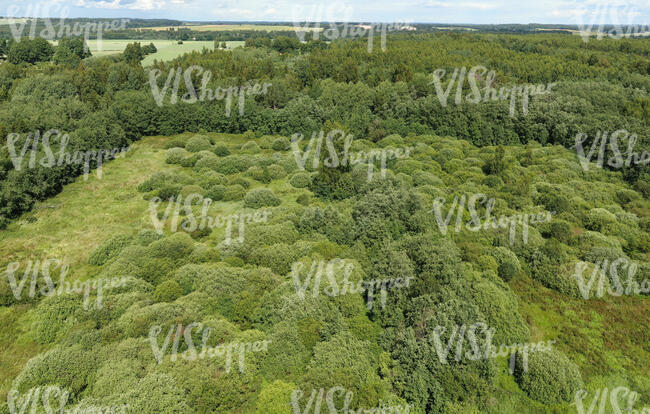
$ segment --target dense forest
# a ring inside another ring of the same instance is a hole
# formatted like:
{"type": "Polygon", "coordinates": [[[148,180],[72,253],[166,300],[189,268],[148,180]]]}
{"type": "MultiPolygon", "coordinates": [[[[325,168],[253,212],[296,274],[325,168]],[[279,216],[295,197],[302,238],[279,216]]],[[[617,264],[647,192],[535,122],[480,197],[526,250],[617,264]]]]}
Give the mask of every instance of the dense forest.
{"type": "MultiPolygon", "coordinates": [[[[468,33],[423,31],[389,33],[384,46],[380,36],[333,41],[281,32],[242,33],[245,46],[230,50],[204,50],[142,67],[150,46],[133,42],[118,56],[90,57],[81,39],[63,39],[55,46],[42,39],[0,42],[7,60],[0,64],[0,266],[23,283],[4,277],[0,280],[0,319],[7,328],[0,339],[14,354],[0,359],[2,412],[47,412],[34,401],[64,400],[69,408],[124,407],[125,412],[196,413],[308,413],[331,406],[353,410],[405,407],[412,413],[567,413],[597,400],[601,389],[623,387],[636,393],[635,408],[650,406],[650,301],[650,159],[599,165],[578,155],[596,147],[605,133],[626,132],[620,151],[650,152],[650,38],[584,40],[578,35],[532,32],[544,26],[514,25],[468,33]],[[524,85],[544,85],[546,93],[478,100],[470,79],[497,91],[524,85]],[[615,263],[626,268],[619,284],[579,283],[615,263]],[[192,99],[193,94],[217,89],[238,91],[233,99],[192,99]],[[70,266],[52,265],[46,278],[32,261],[62,256],[70,266]],[[522,344],[545,342],[548,350],[521,351],[522,344]],[[59,294],[26,295],[31,287],[59,294]],[[102,293],[101,282],[121,278],[102,293]],[[489,353],[505,344],[516,351],[489,353]],[[313,143],[317,137],[342,137],[324,142],[313,143]],[[206,217],[221,219],[205,227],[206,217]],[[522,215],[540,217],[526,223],[522,215]],[[312,276],[322,281],[312,289],[312,276]]],[[[211,32],[204,40],[235,40],[236,32],[211,32]]],[[[602,160],[618,156],[617,146],[602,144],[602,160]]],[[[150,36],[177,36],[173,29],[150,36]]]]}

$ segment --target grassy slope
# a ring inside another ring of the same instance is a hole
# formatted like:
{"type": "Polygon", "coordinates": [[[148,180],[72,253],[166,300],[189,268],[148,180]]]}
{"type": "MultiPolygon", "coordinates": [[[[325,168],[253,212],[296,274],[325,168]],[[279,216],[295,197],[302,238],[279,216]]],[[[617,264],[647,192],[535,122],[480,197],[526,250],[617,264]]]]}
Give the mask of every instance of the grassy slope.
{"type": "MultiPolygon", "coordinates": [[[[149,204],[136,189],[137,185],[147,179],[153,172],[164,169],[174,170],[181,167],[164,164],[166,137],[150,137],[134,144],[127,156],[105,165],[102,180],[92,174],[86,182],[81,177],[66,187],[62,193],[37,205],[35,209],[0,233],[0,268],[6,268],[7,262],[58,257],[71,266],[70,278],[88,278],[95,270],[86,264],[89,253],[104,240],[114,234],[132,233],[142,228],[152,228],[148,211],[149,204]]],[[[526,276],[514,279],[510,284],[519,298],[520,312],[531,328],[531,341],[538,341],[558,338],[557,347],[568,354],[579,366],[589,390],[620,383],[635,389],[623,377],[625,372],[650,379],[650,349],[647,342],[647,328],[650,324],[650,301],[635,297],[611,298],[587,301],[570,298],[543,287],[526,276]]],[[[0,345],[4,351],[0,354],[0,399],[5,399],[12,380],[30,358],[44,349],[29,339],[28,333],[30,304],[0,309],[0,345]]],[[[494,394],[491,413],[527,413],[568,412],[569,405],[548,410],[527,398],[507,372],[507,362],[502,360],[502,373],[498,381],[500,390],[494,394]]],[[[295,200],[295,190],[283,179],[269,185],[282,198],[295,200]]],[[[220,135],[230,147],[245,142],[242,136],[220,135]]],[[[237,209],[236,203],[220,203],[218,214],[226,214],[237,209]]]]}

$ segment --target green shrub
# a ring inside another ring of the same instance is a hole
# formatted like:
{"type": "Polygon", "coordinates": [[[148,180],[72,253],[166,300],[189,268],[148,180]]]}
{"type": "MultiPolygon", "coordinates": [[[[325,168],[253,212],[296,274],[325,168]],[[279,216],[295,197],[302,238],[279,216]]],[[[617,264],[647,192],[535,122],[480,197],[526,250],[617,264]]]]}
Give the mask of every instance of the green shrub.
{"type": "Polygon", "coordinates": [[[182,189],[182,185],[166,185],[164,186],[158,190],[157,194],[160,199],[164,201],[166,201],[173,197],[176,197],[180,193],[182,189]]]}
{"type": "Polygon", "coordinates": [[[518,272],[516,267],[513,263],[509,262],[504,262],[499,265],[498,269],[498,273],[501,278],[505,281],[507,282],[511,280],[518,272]]]}
{"type": "Polygon", "coordinates": [[[185,150],[181,148],[172,148],[167,150],[166,159],[166,163],[169,164],[180,164],[183,159],[185,155],[185,150]]]}
{"type": "Polygon", "coordinates": [[[185,148],[187,151],[195,153],[204,150],[210,150],[211,146],[210,141],[206,137],[202,136],[195,136],[190,138],[185,145],[185,148]]]}
{"type": "Polygon", "coordinates": [[[231,177],[228,184],[231,185],[239,185],[246,189],[250,188],[251,184],[251,182],[242,177],[238,176],[234,176],[236,177],[231,177]]]}
{"type": "Polygon", "coordinates": [[[308,206],[310,203],[310,196],[307,194],[302,194],[298,196],[296,200],[297,203],[304,206],[308,206]]]}
{"type": "Polygon", "coordinates": [[[292,408],[286,401],[291,401],[291,397],[293,392],[296,387],[293,383],[286,383],[280,380],[275,380],[275,381],[265,386],[260,393],[256,403],[256,414],[265,414],[269,413],[280,414],[292,414],[292,408]]]}
{"type": "Polygon", "coordinates": [[[180,285],[174,280],[167,280],[156,287],[153,296],[155,302],[173,302],[178,298],[182,296],[182,289],[180,285]]]}
{"type": "Polygon", "coordinates": [[[223,185],[213,185],[206,193],[206,197],[215,201],[220,201],[224,198],[227,187],[223,185]]]}
{"type": "Polygon", "coordinates": [[[142,246],[148,246],[153,242],[164,237],[159,234],[154,230],[150,229],[144,229],[139,232],[136,236],[134,242],[142,246]]]}
{"type": "Polygon", "coordinates": [[[133,242],[133,237],[126,235],[114,235],[100,244],[90,255],[88,261],[89,264],[97,266],[101,266],[114,257],[125,247],[133,242]]]}
{"type": "Polygon", "coordinates": [[[515,379],[519,386],[524,391],[533,399],[548,405],[572,401],[576,392],[582,389],[584,385],[578,367],[560,352],[553,349],[545,352],[533,352],[528,354],[528,366],[526,371],[521,352],[517,356],[515,370],[515,379]]]}
{"type": "Polygon", "coordinates": [[[227,186],[223,196],[223,201],[239,201],[243,199],[246,194],[245,188],[238,184],[236,185],[227,186]]]}
{"type": "Polygon", "coordinates": [[[137,188],[139,192],[149,192],[160,188],[166,185],[171,185],[182,184],[188,181],[183,177],[174,173],[166,172],[156,172],[149,178],[142,183],[137,188]]]}
{"type": "Polygon", "coordinates": [[[283,167],[279,165],[273,164],[268,167],[268,172],[271,178],[274,179],[280,179],[284,178],[287,174],[287,173],[283,167]]]}
{"type": "Polygon", "coordinates": [[[258,188],[252,190],[248,192],[244,198],[244,205],[249,208],[253,208],[255,209],[263,207],[271,207],[280,205],[281,203],[280,199],[269,189],[263,188],[258,188]]]}
{"type": "Polygon", "coordinates": [[[601,231],[608,225],[616,223],[616,216],[610,212],[602,208],[596,208],[589,211],[586,216],[584,222],[585,228],[590,230],[597,231],[601,231]]]}
{"type": "Polygon", "coordinates": [[[219,159],[219,161],[216,170],[218,172],[228,175],[234,174],[245,171],[252,165],[252,161],[249,156],[237,155],[231,155],[219,159]]]}
{"type": "Polygon", "coordinates": [[[290,178],[289,182],[293,187],[298,188],[307,188],[311,183],[311,177],[309,173],[303,172],[297,172],[290,178]]]}
{"type": "Polygon", "coordinates": [[[80,345],[63,348],[55,348],[45,353],[39,355],[29,360],[22,371],[16,378],[14,382],[15,389],[24,392],[34,387],[54,384],[76,395],[88,386],[102,359],[96,352],[83,350],[80,345]]]}
{"type": "MultiPolygon", "coordinates": [[[[63,336],[78,322],[75,317],[80,308],[82,310],[82,297],[72,293],[73,294],[55,295],[47,297],[38,304],[34,312],[34,319],[32,325],[32,329],[35,341],[40,344],[54,343],[56,339],[63,336]]],[[[71,284],[73,288],[75,284],[71,284]]]]}
{"type": "Polygon", "coordinates": [[[165,143],[165,149],[178,148],[183,148],[185,147],[185,143],[183,140],[177,139],[172,139],[165,143]]]}
{"type": "Polygon", "coordinates": [[[223,157],[227,156],[231,154],[230,150],[224,145],[217,145],[214,150],[214,153],[219,156],[223,157]]]}
{"type": "Polygon", "coordinates": [[[290,144],[289,140],[285,137],[278,137],[280,138],[275,139],[272,144],[272,149],[276,151],[285,151],[289,149],[290,148],[290,144]]]}
{"type": "Polygon", "coordinates": [[[152,243],[149,247],[149,251],[153,257],[164,258],[170,258],[176,260],[183,259],[190,255],[194,247],[194,244],[190,236],[182,232],[180,233],[175,233],[170,236],[152,243]]]}
{"type": "MultiPolygon", "coordinates": [[[[182,188],[179,194],[183,197],[183,200],[192,195],[199,194],[202,198],[206,190],[201,187],[197,185],[189,185],[182,187],[182,188]]],[[[193,204],[199,204],[202,200],[198,197],[193,197],[193,204]]]]}
{"type": "Polygon", "coordinates": [[[193,166],[194,171],[199,171],[205,168],[215,171],[219,168],[219,159],[215,157],[203,157],[196,161],[196,162],[193,166]]]}
{"type": "Polygon", "coordinates": [[[422,171],[418,171],[413,174],[413,181],[415,186],[431,185],[432,186],[440,186],[444,185],[443,181],[435,175],[427,172],[422,171]]]}

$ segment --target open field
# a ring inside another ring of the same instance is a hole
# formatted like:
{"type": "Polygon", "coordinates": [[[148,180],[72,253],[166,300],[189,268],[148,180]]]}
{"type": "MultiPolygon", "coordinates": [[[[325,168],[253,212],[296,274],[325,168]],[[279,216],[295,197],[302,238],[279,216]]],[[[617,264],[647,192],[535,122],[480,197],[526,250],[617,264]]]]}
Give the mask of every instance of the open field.
{"type": "MultiPolygon", "coordinates": [[[[295,29],[295,27],[287,25],[282,26],[270,25],[257,25],[251,24],[239,25],[231,24],[207,25],[199,24],[197,25],[171,26],[164,26],[141,28],[135,29],[139,31],[146,30],[152,30],[157,31],[182,28],[183,29],[190,29],[196,31],[219,31],[242,30],[273,31],[290,31],[295,29]]],[[[307,28],[306,30],[320,31],[324,30],[321,28],[307,28]]]]}
{"type": "MultiPolygon", "coordinates": [[[[30,19],[24,18],[14,18],[13,17],[12,22],[18,24],[27,22],[30,19]]],[[[0,25],[6,25],[10,24],[9,18],[3,18],[5,17],[1,18],[0,19],[0,25]]]]}
{"type": "MultiPolygon", "coordinates": [[[[145,66],[152,64],[155,58],[157,60],[167,61],[175,58],[185,53],[196,51],[200,51],[204,48],[212,50],[214,46],[214,42],[210,41],[186,41],[182,44],[178,44],[176,40],[146,40],[126,39],[124,40],[102,40],[100,43],[96,40],[89,40],[88,45],[93,56],[104,56],[116,54],[123,52],[127,44],[139,41],[143,45],[153,43],[158,50],[155,54],[146,56],[142,63],[145,66]]],[[[228,49],[232,49],[236,47],[243,46],[244,41],[227,41],[228,49]]]]}

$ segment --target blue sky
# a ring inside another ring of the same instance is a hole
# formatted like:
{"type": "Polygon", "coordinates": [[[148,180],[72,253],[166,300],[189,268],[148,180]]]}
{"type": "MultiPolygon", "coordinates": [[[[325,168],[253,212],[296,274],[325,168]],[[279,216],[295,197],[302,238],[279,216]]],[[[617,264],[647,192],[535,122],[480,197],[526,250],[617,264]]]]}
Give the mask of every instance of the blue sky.
{"type": "Polygon", "coordinates": [[[28,0],[14,1],[0,0],[0,15],[51,17],[101,17],[164,18],[193,21],[219,20],[224,21],[254,20],[259,21],[298,21],[308,19],[315,21],[356,21],[468,23],[562,23],[575,24],[595,22],[646,25],[650,24],[650,0],[423,0],[359,0],[337,1],[309,0],[304,1],[282,0],[273,1],[263,0],[60,0],[36,1],[28,0]]]}

